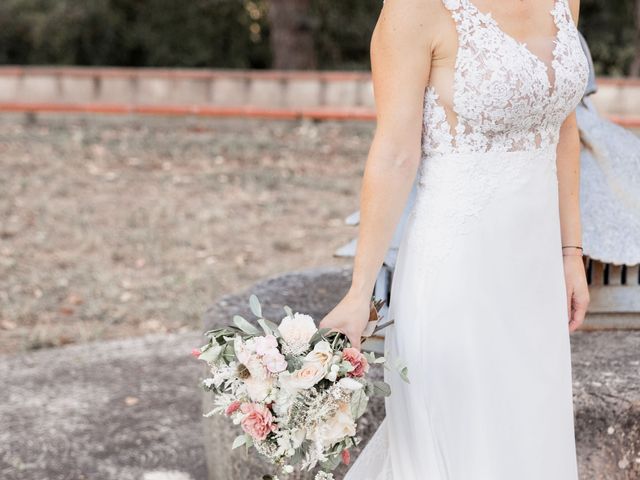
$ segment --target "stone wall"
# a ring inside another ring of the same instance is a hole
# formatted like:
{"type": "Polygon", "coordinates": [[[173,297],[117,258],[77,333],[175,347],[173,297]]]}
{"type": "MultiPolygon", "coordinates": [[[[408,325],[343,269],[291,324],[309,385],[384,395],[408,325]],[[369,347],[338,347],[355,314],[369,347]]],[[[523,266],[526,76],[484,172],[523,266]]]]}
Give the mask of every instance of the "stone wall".
{"type": "MultiPolygon", "coordinates": [[[[318,71],[196,70],[137,68],[29,67],[8,66],[0,68],[0,111],[76,111],[118,113],[136,112],[145,113],[219,115],[254,115],[283,117],[309,116],[321,118],[374,118],[374,100],[371,79],[369,72],[318,71]]],[[[640,80],[598,78],[599,92],[592,98],[602,112],[629,126],[640,126],[640,80]]]]}

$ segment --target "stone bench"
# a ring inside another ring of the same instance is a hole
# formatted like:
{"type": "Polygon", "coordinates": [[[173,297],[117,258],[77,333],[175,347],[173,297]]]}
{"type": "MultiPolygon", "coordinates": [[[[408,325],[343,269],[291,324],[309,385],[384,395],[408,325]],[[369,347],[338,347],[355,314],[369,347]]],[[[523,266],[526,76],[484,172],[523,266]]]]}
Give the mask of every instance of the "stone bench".
{"type": "MultiPolygon", "coordinates": [[[[581,475],[581,480],[635,480],[640,478],[640,331],[602,331],[598,332],[579,332],[572,335],[574,390],[574,402],[576,417],[576,434],[581,475]]],[[[252,319],[248,304],[248,296],[254,292],[262,302],[264,316],[277,321],[284,316],[282,305],[289,305],[293,310],[310,314],[318,321],[341,299],[349,287],[351,270],[347,268],[324,268],[291,273],[267,279],[240,293],[223,297],[207,311],[204,317],[205,330],[227,324],[235,313],[252,319]]],[[[258,459],[257,455],[247,456],[243,448],[231,450],[229,446],[239,431],[225,417],[216,416],[203,419],[209,480],[255,479],[261,474],[273,471],[273,466],[258,459]]],[[[373,397],[368,413],[362,418],[359,432],[364,446],[384,416],[384,401],[373,397]]],[[[203,411],[209,411],[211,407],[211,394],[203,393],[203,411]]],[[[342,465],[335,473],[336,479],[342,478],[345,469],[342,465]]],[[[291,475],[290,479],[310,479],[310,475],[291,475]]],[[[382,376],[381,368],[377,368],[376,375],[382,376]]],[[[531,412],[532,415],[544,415],[544,412],[531,412]]],[[[354,448],[354,458],[360,452],[354,448]]]]}

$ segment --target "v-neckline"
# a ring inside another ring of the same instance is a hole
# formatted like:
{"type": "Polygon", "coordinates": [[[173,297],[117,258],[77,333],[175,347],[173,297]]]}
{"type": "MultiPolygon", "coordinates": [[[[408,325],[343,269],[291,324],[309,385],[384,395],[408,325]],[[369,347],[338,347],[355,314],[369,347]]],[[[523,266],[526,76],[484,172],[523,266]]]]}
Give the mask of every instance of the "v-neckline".
{"type": "Polygon", "coordinates": [[[552,41],[553,45],[550,65],[554,75],[554,80],[552,84],[549,74],[549,65],[537,55],[527,46],[526,42],[521,41],[505,31],[494,17],[491,12],[484,12],[479,9],[472,0],[463,0],[475,13],[484,18],[507,40],[515,44],[532,58],[535,62],[543,67],[545,74],[546,81],[550,94],[556,90],[556,72],[553,64],[556,59],[561,27],[556,17],[555,13],[559,2],[564,0],[554,0],[553,8],[548,12],[551,14],[556,31],[552,41]]]}

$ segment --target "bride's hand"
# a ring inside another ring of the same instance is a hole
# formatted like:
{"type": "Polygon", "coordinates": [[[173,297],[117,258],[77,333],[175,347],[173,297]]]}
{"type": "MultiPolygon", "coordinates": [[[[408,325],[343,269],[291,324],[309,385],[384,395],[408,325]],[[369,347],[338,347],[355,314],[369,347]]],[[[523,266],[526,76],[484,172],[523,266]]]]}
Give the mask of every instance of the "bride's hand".
{"type": "Polygon", "coordinates": [[[583,261],[581,255],[568,255],[564,257],[564,267],[565,281],[567,296],[567,305],[569,317],[569,326],[571,333],[579,328],[584,321],[590,299],[583,261]]]}
{"type": "Polygon", "coordinates": [[[320,322],[320,328],[329,328],[341,332],[346,335],[350,342],[352,347],[360,350],[361,346],[361,336],[365,329],[369,320],[370,310],[370,298],[362,298],[348,293],[320,322]]]}

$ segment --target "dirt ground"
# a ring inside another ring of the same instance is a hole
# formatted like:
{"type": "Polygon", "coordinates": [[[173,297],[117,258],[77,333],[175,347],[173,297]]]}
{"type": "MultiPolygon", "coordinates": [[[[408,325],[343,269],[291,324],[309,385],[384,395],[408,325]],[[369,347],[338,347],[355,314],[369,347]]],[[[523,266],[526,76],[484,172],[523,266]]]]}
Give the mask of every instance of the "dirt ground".
{"type": "Polygon", "coordinates": [[[360,180],[374,125],[369,122],[327,122],[189,118],[45,116],[2,115],[0,123],[0,354],[100,339],[128,337],[153,332],[166,332],[198,329],[204,309],[222,295],[244,287],[270,274],[324,265],[347,265],[351,260],[335,258],[333,252],[357,234],[354,227],[344,226],[344,218],[358,207],[360,180]]]}

